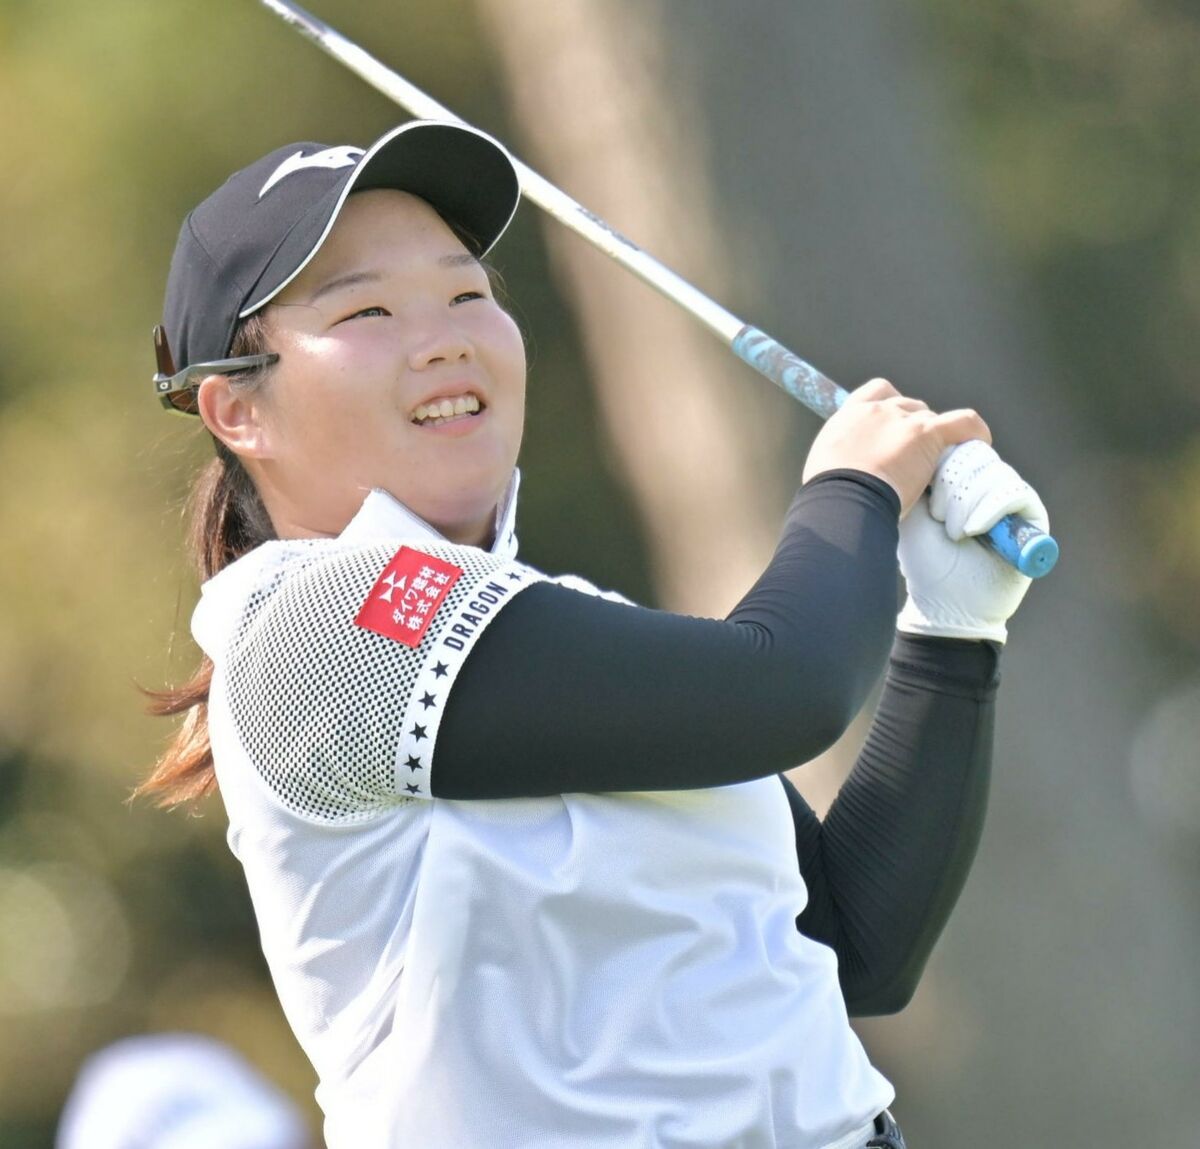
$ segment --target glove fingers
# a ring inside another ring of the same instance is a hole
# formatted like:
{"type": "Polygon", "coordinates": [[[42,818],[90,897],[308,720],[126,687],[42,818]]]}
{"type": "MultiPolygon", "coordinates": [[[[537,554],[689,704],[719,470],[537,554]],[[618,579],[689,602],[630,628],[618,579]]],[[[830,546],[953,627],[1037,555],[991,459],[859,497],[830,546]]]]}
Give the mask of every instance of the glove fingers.
{"type": "Polygon", "coordinates": [[[1010,514],[1018,514],[1046,532],[1049,526],[1048,514],[1042,500],[1032,488],[1014,473],[1015,483],[1010,486],[988,490],[971,511],[962,525],[963,534],[969,536],[985,533],[1001,519],[1010,514]]]}
{"type": "Polygon", "coordinates": [[[943,455],[930,490],[930,512],[934,518],[944,522],[947,535],[957,541],[965,536],[984,533],[1004,516],[1013,513],[1021,514],[1043,530],[1048,529],[1048,515],[1040,498],[1012,467],[1003,461],[989,444],[977,440],[959,445],[943,455]]]}
{"type": "Polygon", "coordinates": [[[947,534],[956,540],[962,537],[964,524],[988,486],[987,475],[1000,461],[994,450],[987,444],[978,439],[958,445],[943,455],[934,477],[930,492],[930,513],[937,519],[945,523],[947,534]]]}

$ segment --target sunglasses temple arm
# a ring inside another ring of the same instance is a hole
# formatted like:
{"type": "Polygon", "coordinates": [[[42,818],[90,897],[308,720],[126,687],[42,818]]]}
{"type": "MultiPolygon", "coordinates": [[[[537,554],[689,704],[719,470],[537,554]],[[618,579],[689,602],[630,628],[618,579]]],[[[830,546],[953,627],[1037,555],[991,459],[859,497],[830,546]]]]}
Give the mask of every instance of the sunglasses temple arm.
{"type": "Polygon", "coordinates": [[[167,340],[165,329],[162,325],[155,325],[153,335],[158,375],[170,377],[176,374],[173,358],[167,340]]]}

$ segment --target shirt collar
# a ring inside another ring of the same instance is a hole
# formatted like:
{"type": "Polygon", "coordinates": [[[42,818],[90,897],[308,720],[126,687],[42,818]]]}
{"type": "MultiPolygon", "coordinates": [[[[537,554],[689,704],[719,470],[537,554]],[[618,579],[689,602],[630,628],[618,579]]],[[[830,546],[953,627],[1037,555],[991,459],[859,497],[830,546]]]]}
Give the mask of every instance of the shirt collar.
{"type": "MultiPolygon", "coordinates": [[[[240,605],[252,592],[266,570],[276,563],[287,561],[286,554],[296,548],[304,549],[321,540],[276,540],[261,545],[219,572],[201,586],[201,598],[192,615],[192,631],[198,643],[210,656],[223,645],[240,612],[240,605]]],[[[447,541],[443,535],[388,492],[376,488],[368,494],[359,510],[337,538],[336,542],[363,543],[384,542],[425,544],[447,541]]],[[[515,470],[496,511],[496,529],[490,552],[503,559],[512,560],[517,554],[515,523],[520,474],[515,470]]]]}
{"type": "MultiPolygon", "coordinates": [[[[381,489],[374,489],[367,496],[360,509],[338,537],[339,541],[357,543],[392,540],[411,542],[446,542],[444,536],[391,494],[381,489]]],[[[502,558],[513,559],[518,549],[515,528],[517,495],[520,479],[519,470],[514,469],[513,476],[496,510],[494,539],[488,551],[502,558]]]]}

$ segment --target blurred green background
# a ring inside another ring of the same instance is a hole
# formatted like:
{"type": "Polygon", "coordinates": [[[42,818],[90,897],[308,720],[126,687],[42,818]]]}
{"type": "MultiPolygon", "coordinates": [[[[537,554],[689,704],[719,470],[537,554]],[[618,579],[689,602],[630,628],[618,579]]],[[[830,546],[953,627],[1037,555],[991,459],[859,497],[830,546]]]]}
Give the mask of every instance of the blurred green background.
{"type": "MultiPolygon", "coordinates": [[[[1200,401],[1194,354],[1200,302],[1200,16],[1181,0],[797,5],[780,0],[595,0],[581,9],[616,34],[615,73],[662,96],[651,126],[688,142],[702,163],[703,235],[723,269],[711,283],[703,260],[678,269],[847,385],[881,373],[939,406],[977,405],[992,423],[998,446],[1045,494],[1065,557],[1015,620],[1006,661],[992,810],[978,864],[911,1008],[859,1029],[901,1094],[897,1108],[914,1149],[952,1149],[976,1138],[1034,1147],[1196,1144],[1200,837],[1200,401]]],[[[121,1035],[195,1028],[230,1041],[314,1114],[312,1076],[276,1008],[239,869],[225,848],[219,800],[188,816],[125,803],[167,729],[144,715],[138,689],[180,680],[197,657],[186,626],[197,588],[181,551],[181,505],[192,473],[211,451],[194,424],[164,414],[150,394],[151,335],[180,218],[231,171],[289,139],[366,143],[405,116],[249,0],[189,2],[0,0],[0,996],[0,1147],[50,1146],[57,1113],[86,1054],[121,1035]]],[[[528,560],[552,570],[576,570],[645,602],[664,601],[657,529],[598,409],[594,340],[556,249],[555,227],[527,204],[496,256],[533,351],[521,537],[528,560]]],[[[534,118],[515,109],[513,54],[500,58],[498,21],[536,18],[559,6],[474,0],[314,3],[318,13],[464,116],[540,165],[534,118]]],[[[781,513],[815,426],[730,356],[723,379],[749,421],[766,413],[775,435],[746,465],[769,513],[781,513]]],[[[645,164],[626,176],[633,199],[658,176],[645,164]]],[[[519,68],[553,67],[555,54],[541,47],[519,68]]],[[[593,105],[619,107],[624,91],[590,93],[593,105]]],[[[622,231],[633,225],[603,204],[588,203],[622,231]]],[[[624,287],[639,308],[651,292],[631,279],[624,287]]],[[[707,508],[699,499],[687,517],[705,529],[707,508]]],[[[633,237],[664,257],[653,233],[633,237]]]]}

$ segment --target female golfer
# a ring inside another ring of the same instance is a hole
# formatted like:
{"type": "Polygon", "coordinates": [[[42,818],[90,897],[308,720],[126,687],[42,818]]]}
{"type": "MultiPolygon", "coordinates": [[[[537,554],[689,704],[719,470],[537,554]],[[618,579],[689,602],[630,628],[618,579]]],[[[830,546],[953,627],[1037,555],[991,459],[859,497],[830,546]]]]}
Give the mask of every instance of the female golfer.
{"type": "Polygon", "coordinates": [[[482,260],[517,208],[518,182],[504,149],[472,129],[415,122],[367,148],[294,143],[235,174],[185,220],[168,279],[156,388],[166,405],[201,416],[218,453],[195,487],[193,543],[204,582],[192,629],[206,657],[194,679],[158,706],[187,719],[144,788],[170,803],[220,788],[282,1007],[317,1072],[330,1149],[532,1149],[536,1147],[857,1149],[904,1144],[888,1112],[894,1092],[855,1039],[847,1015],[901,1009],[964,881],[984,819],[998,650],[1027,582],[964,538],[1014,510],[1045,524],[1038,496],[990,451],[987,427],[973,411],[936,414],[879,380],[861,387],[817,435],[773,560],[725,621],[642,610],[575,578],[551,578],[516,559],[515,519],[526,368],[520,333],[495,298],[482,260]],[[779,773],[824,751],[847,726],[888,661],[878,712],[860,759],[823,824],[779,773]],[[895,569],[898,541],[910,592],[896,632],[895,569]]]}

